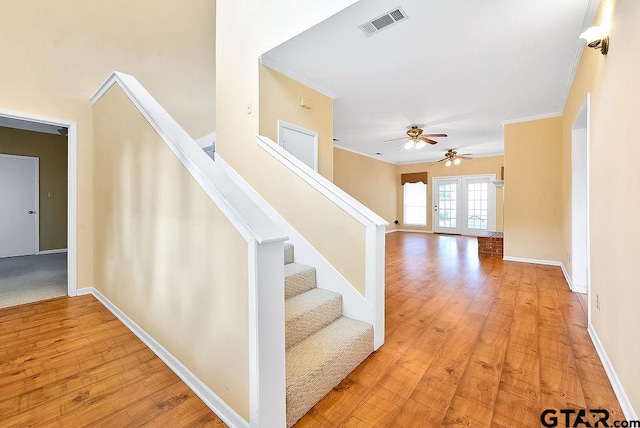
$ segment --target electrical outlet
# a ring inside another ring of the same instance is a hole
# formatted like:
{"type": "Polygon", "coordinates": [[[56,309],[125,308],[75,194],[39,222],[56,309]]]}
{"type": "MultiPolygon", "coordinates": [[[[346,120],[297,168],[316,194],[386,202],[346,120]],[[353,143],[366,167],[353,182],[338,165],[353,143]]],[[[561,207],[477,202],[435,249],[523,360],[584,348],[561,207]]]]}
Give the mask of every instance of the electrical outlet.
{"type": "Polygon", "coordinates": [[[600,310],[600,303],[599,296],[600,295],[596,294],[596,308],[599,312],[600,310]]]}
{"type": "Polygon", "coordinates": [[[247,114],[252,114],[252,105],[250,102],[247,106],[247,114]]]}

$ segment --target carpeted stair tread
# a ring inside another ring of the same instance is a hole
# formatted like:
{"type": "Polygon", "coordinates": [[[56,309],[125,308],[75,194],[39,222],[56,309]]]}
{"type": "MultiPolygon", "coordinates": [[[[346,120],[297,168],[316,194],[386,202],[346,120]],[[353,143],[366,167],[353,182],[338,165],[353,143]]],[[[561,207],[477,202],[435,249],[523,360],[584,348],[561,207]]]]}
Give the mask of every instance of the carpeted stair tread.
{"type": "Polygon", "coordinates": [[[293,263],[294,259],[294,248],[293,244],[285,242],[284,245],[284,264],[288,264],[293,263]]]}
{"type": "Polygon", "coordinates": [[[345,317],[341,317],[332,323],[288,349],[286,355],[287,426],[291,427],[298,420],[314,405],[363,361],[369,355],[373,352],[373,329],[371,325],[345,317]]]}
{"type": "Polygon", "coordinates": [[[284,266],[285,288],[285,299],[287,299],[307,291],[316,287],[316,271],[314,267],[309,266],[296,263],[290,263],[285,265],[284,266]]]}
{"type": "Polygon", "coordinates": [[[341,294],[316,288],[310,290],[285,300],[285,315],[286,347],[287,349],[334,321],[342,315],[342,298],[341,294]]]}

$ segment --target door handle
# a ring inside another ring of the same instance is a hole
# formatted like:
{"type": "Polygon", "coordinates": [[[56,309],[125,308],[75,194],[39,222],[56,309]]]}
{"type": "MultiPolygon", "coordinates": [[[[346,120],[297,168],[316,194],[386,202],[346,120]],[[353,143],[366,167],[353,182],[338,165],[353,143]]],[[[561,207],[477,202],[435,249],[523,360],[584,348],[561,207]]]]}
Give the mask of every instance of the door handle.
{"type": "Polygon", "coordinates": [[[35,211],[30,210],[29,209],[28,214],[35,214],[35,211]]]}

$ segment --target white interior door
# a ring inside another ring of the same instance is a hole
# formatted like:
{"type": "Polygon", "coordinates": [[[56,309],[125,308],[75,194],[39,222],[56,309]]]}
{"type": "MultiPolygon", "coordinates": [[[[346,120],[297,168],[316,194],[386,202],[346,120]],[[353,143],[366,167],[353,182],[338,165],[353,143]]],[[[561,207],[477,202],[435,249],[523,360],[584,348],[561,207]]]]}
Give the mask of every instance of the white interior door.
{"type": "Polygon", "coordinates": [[[490,182],[495,179],[495,175],[478,175],[476,176],[458,176],[439,178],[433,178],[434,200],[433,230],[437,233],[472,235],[478,235],[486,231],[495,231],[495,211],[496,207],[495,186],[490,182]]]}
{"type": "Polygon", "coordinates": [[[6,257],[36,254],[38,247],[38,226],[37,222],[38,186],[38,158],[18,156],[0,155],[0,257],[6,257]]]}
{"type": "Polygon", "coordinates": [[[461,194],[460,189],[462,181],[458,178],[449,178],[445,179],[439,178],[433,178],[434,198],[434,232],[445,233],[460,234],[462,231],[459,219],[461,194]]]}
{"type": "Polygon", "coordinates": [[[283,121],[278,121],[278,144],[290,153],[314,170],[318,171],[318,133],[283,121]]]}

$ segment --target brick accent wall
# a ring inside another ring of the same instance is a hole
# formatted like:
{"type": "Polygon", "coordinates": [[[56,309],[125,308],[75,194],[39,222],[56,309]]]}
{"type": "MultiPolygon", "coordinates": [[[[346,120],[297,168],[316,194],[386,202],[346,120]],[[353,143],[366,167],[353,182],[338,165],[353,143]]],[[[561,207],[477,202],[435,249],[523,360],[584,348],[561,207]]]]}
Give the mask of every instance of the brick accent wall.
{"type": "Polygon", "coordinates": [[[477,237],[478,245],[478,252],[479,256],[503,257],[503,232],[486,232],[481,235],[477,237]]]}

